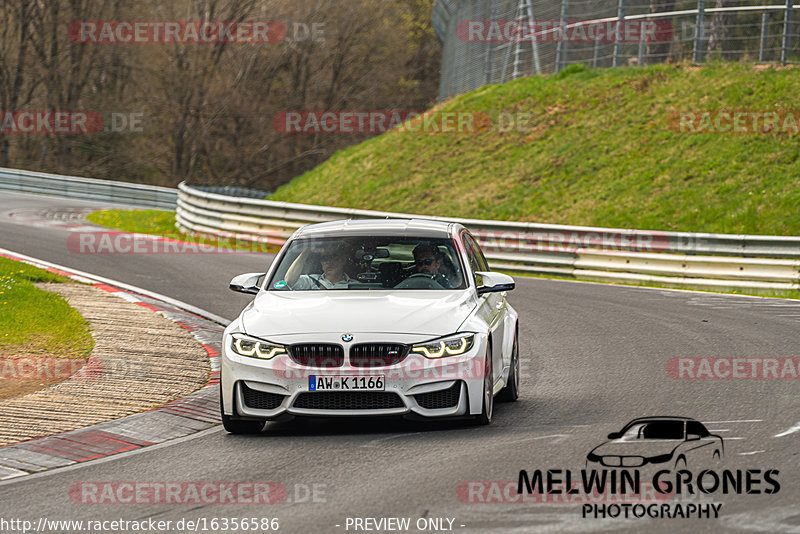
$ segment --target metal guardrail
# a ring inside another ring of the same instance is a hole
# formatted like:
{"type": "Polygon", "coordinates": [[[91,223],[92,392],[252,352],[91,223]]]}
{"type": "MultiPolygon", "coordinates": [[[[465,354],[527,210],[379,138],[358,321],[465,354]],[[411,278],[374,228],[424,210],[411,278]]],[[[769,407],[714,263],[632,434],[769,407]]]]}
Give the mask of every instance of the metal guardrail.
{"type": "Polygon", "coordinates": [[[280,245],[298,228],[306,224],[344,219],[418,218],[458,222],[468,227],[479,240],[493,268],[518,272],[608,281],[646,283],[703,288],[740,288],[752,290],[800,290],[800,237],[738,235],[634,230],[451,218],[307,205],[228,196],[202,191],[180,183],[176,221],[184,231],[250,240],[280,245]]]}
{"type": "Polygon", "coordinates": [[[16,169],[0,168],[0,191],[24,192],[74,198],[105,201],[145,208],[175,210],[178,194],[177,189],[121,182],[50,174],[16,169]]]}

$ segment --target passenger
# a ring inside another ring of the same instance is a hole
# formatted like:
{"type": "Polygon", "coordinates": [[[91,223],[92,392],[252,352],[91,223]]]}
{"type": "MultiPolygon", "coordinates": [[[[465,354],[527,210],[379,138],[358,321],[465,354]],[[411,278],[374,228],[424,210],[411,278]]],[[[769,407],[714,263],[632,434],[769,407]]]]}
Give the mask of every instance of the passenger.
{"type": "MultiPolygon", "coordinates": [[[[342,247],[332,247],[322,251],[319,256],[319,261],[323,272],[319,274],[304,274],[297,276],[293,276],[287,271],[286,280],[292,290],[327,289],[347,289],[352,279],[345,271],[349,257],[347,250],[342,247]],[[292,283],[295,279],[296,283],[292,283]]],[[[305,262],[301,259],[297,265],[301,265],[305,262]]]]}

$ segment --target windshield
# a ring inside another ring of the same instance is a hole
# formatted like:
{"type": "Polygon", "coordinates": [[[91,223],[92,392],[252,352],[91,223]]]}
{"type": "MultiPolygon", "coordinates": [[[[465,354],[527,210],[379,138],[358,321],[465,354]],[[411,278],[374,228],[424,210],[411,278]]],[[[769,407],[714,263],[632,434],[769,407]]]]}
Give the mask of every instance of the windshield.
{"type": "Polygon", "coordinates": [[[683,421],[674,421],[666,420],[664,421],[652,421],[635,424],[627,429],[622,437],[625,441],[638,439],[673,440],[684,440],[684,425],[683,421]]]}
{"type": "Polygon", "coordinates": [[[290,244],[267,286],[269,291],[367,290],[398,289],[450,290],[467,288],[461,264],[451,239],[432,239],[391,236],[383,237],[364,236],[347,238],[297,239],[290,244]]]}

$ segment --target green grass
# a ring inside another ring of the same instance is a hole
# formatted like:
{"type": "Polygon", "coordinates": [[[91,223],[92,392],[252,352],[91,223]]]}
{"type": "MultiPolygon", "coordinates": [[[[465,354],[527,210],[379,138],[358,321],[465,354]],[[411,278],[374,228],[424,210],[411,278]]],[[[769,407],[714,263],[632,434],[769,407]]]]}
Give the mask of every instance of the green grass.
{"type": "Polygon", "coordinates": [[[35,353],[42,356],[51,356],[77,358],[88,357],[94,345],[90,332],[88,322],[60,296],[37,288],[32,284],[40,282],[70,282],[69,279],[32,266],[5,258],[0,258],[0,338],[0,356],[8,357],[23,354],[35,353]]]}
{"type": "Polygon", "coordinates": [[[175,226],[175,212],[162,210],[101,210],[90,214],[85,218],[90,222],[113,229],[128,232],[155,235],[186,242],[232,249],[247,250],[262,252],[276,252],[281,247],[259,243],[251,243],[243,240],[219,238],[209,235],[191,235],[181,231],[175,226]]]}
{"type": "Polygon", "coordinates": [[[176,235],[180,233],[175,224],[175,212],[159,210],[103,210],[89,214],[85,219],[96,224],[128,232],[161,235],[176,235]]]}
{"type": "Polygon", "coordinates": [[[591,70],[575,65],[554,76],[531,77],[499,85],[485,87],[442,104],[435,110],[475,112],[488,115],[494,125],[501,113],[531,113],[527,131],[500,131],[494,126],[469,134],[388,133],[337,153],[331,159],[278,189],[269,199],[312,204],[473,218],[680,231],[791,235],[800,235],[800,134],[773,134],[679,133],[673,125],[674,114],[685,111],[720,110],[768,111],[793,109],[800,93],[800,68],[756,69],[752,65],[726,63],[697,68],[686,65],[591,70]]]}

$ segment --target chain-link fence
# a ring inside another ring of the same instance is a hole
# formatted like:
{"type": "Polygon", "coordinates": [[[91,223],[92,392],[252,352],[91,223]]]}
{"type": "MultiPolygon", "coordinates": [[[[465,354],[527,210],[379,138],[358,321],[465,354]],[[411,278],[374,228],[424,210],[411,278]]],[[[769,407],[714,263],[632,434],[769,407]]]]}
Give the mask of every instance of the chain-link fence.
{"type": "Polygon", "coordinates": [[[784,63],[798,62],[800,55],[800,7],[787,0],[785,4],[765,5],[762,0],[752,2],[728,0],[541,0],[436,0],[433,12],[433,23],[437,36],[444,46],[439,98],[443,100],[491,83],[500,83],[523,76],[558,72],[569,64],[582,63],[592,67],[628,66],[688,60],[698,63],[714,60],[784,63]]]}

